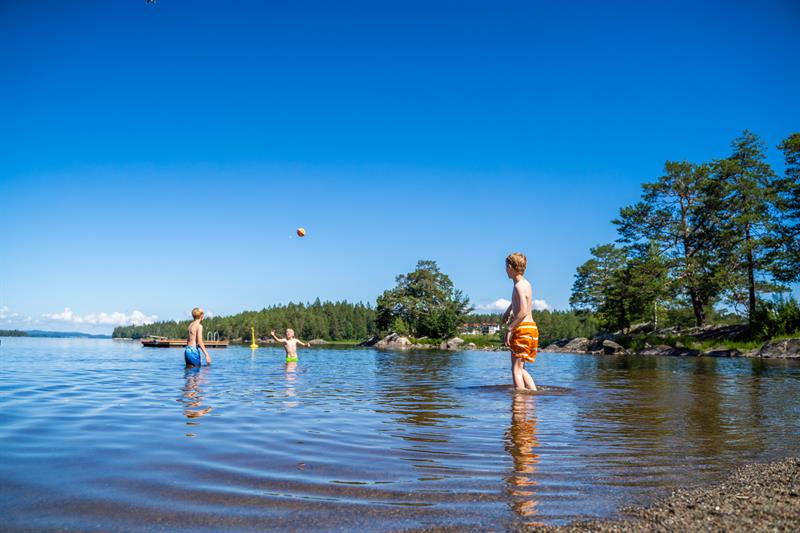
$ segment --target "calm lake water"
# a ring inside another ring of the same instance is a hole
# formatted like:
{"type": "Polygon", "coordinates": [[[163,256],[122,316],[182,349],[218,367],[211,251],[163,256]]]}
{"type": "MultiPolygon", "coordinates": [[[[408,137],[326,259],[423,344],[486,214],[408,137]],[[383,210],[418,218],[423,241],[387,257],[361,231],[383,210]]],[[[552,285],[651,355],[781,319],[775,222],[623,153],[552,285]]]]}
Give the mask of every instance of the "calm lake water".
{"type": "Polygon", "coordinates": [[[102,340],[3,338],[0,348],[0,514],[3,530],[37,529],[160,530],[344,529],[391,530],[437,527],[458,530],[501,530],[527,523],[564,523],[576,518],[614,516],[621,505],[642,504],[672,488],[717,480],[736,464],[800,454],[800,364],[744,359],[602,357],[544,353],[531,368],[537,383],[552,388],[541,395],[511,393],[508,353],[381,352],[370,349],[310,349],[301,351],[298,366],[287,369],[280,349],[235,347],[212,351],[214,366],[192,371],[183,369],[182,350],[142,348],[137,343],[102,340]]]}

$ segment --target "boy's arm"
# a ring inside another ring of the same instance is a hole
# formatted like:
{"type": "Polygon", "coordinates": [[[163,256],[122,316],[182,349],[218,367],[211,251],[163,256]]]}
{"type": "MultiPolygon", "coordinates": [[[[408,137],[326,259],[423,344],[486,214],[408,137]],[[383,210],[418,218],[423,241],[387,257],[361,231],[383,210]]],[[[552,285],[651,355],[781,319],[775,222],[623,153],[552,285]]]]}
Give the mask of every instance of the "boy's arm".
{"type": "Polygon", "coordinates": [[[300,346],[307,347],[311,347],[311,344],[306,342],[300,341],[298,338],[298,342],[302,345],[300,346]]]}
{"type": "Polygon", "coordinates": [[[277,337],[273,329],[270,333],[271,337],[276,341],[281,343],[285,343],[286,341],[286,339],[281,338],[277,337]]]}
{"type": "Polygon", "coordinates": [[[512,304],[510,303],[508,307],[504,313],[502,317],[502,321],[503,323],[507,323],[510,318],[510,317],[512,310],[512,304]]]}
{"type": "Polygon", "coordinates": [[[205,356],[207,364],[211,364],[212,362],[211,358],[204,344],[203,337],[203,328],[201,324],[199,324],[197,334],[197,344],[201,349],[205,356]]]}

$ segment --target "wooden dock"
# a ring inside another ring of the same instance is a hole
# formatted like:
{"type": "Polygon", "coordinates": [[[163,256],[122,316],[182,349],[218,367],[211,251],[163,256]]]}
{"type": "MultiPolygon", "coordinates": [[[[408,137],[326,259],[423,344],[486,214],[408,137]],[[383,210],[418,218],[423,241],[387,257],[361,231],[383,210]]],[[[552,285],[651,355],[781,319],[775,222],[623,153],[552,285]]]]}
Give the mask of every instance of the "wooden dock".
{"type": "MultiPolygon", "coordinates": [[[[188,343],[187,339],[164,339],[161,338],[157,339],[141,339],[142,346],[151,347],[167,348],[176,347],[185,347],[188,343]]],[[[229,344],[229,340],[218,340],[216,341],[208,340],[203,343],[208,348],[226,348],[229,344]]]]}

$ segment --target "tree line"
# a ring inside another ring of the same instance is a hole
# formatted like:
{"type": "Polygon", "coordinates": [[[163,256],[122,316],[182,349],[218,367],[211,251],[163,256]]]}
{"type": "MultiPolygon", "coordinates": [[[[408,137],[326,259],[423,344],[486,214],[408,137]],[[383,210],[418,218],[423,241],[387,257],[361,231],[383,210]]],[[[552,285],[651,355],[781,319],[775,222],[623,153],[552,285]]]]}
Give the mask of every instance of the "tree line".
{"type": "MultiPolygon", "coordinates": [[[[257,337],[265,337],[271,329],[282,331],[291,326],[302,339],[359,340],[392,332],[418,337],[441,339],[453,337],[463,324],[475,322],[499,322],[501,317],[496,314],[489,315],[471,314],[473,310],[468,299],[439,268],[435,261],[421,259],[413,272],[397,275],[395,287],[386,291],[378,297],[375,309],[369,304],[341,302],[292,303],[282,306],[274,306],[257,311],[247,311],[232,316],[206,318],[203,323],[206,334],[217,332],[222,339],[250,339],[250,327],[255,327],[257,337]]],[[[597,332],[597,322],[591,314],[548,310],[533,313],[545,341],[569,337],[592,336],[597,332]]],[[[152,335],[176,338],[184,338],[190,320],[180,321],[164,321],[146,325],[116,327],[112,336],[116,338],[144,338],[152,335]]]]}
{"type": "MultiPolygon", "coordinates": [[[[539,341],[541,345],[546,345],[553,341],[563,339],[581,337],[591,338],[599,332],[599,325],[597,319],[592,313],[578,312],[571,310],[533,310],[532,316],[538,327],[540,335],[539,341]]],[[[502,316],[498,314],[472,314],[467,317],[467,323],[496,323],[502,325],[502,316]]]]}
{"type": "MultiPolygon", "coordinates": [[[[328,340],[351,340],[368,338],[378,332],[375,325],[376,311],[372,306],[363,303],[335,302],[322,302],[318,299],[311,304],[295,303],[265,308],[259,311],[247,311],[230,316],[205,318],[203,322],[205,333],[218,332],[221,339],[249,339],[251,335],[251,326],[255,328],[257,337],[266,337],[272,329],[280,333],[291,327],[300,338],[308,339],[322,338],[328,340]]],[[[142,338],[153,335],[175,338],[185,338],[190,320],[183,321],[164,321],[146,325],[118,327],[114,329],[112,336],[116,338],[142,338]]]]}
{"type": "Polygon", "coordinates": [[[634,205],[623,207],[614,222],[619,236],[616,242],[598,245],[590,250],[591,258],[577,269],[570,302],[574,309],[595,313],[601,327],[610,330],[626,330],[634,322],[652,322],[656,327],[688,309],[695,325],[702,326],[726,315],[718,310],[725,309],[747,318],[751,326],[770,312],[791,313],[795,303],[765,304],[763,295],[786,293],[788,283],[800,281],[800,133],[792,134],[779,144],[786,163],[783,175],[778,175],[766,161],[766,145],[756,134],[746,131],[731,143],[731,153],[726,157],[708,162],[666,161],[663,176],[642,185],[641,199],[634,205]]]}

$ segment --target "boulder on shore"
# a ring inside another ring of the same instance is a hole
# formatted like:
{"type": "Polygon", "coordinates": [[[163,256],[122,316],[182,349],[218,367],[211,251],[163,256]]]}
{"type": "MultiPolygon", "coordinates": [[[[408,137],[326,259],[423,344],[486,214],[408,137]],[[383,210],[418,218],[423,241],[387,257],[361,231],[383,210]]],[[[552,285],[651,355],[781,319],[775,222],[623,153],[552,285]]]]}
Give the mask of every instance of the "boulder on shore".
{"type": "Polygon", "coordinates": [[[730,357],[739,357],[743,356],[743,352],[737,349],[733,348],[727,348],[723,346],[717,346],[703,352],[702,355],[710,357],[721,357],[725,358],[730,357]]]}
{"type": "Polygon", "coordinates": [[[316,338],[309,341],[308,340],[308,344],[313,345],[321,345],[326,344],[328,343],[324,340],[319,338],[316,338]]]}
{"type": "Polygon", "coordinates": [[[647,346],[643,349],[638,352],[637,351],[637,355],[643,355],[647,356],[654,355],[669,355],[673,348],[667,345],[655,345],[653,346],[647,346]]]}
{"type": "Polygon", "coordinates": [[[560,339],[553,342],[544,347],[539,348],[538,352],[561,352],[565,349],[562,348],[570,341],[567,339],[560,339]]]}
{"type": "Polygon", "coordinates": [[[561,347],[561,351],[579,353],[584,353],[588,352],[589,348],[593,342],[587,338],[579,337],[571,340],[561,347]]]}
{"type": "Polygon", "coordinates": [[[611,340],[603,340],[602,345],[603,353],[609,355],[623,355],[627,353],[626,349],[621,345],[611,340]]]}
{"type": "Polygon", "coordinates": [[[405,350],[411,348],[412,344],[408,338],[395,333],[391,333],[373,345],[378,349],[401,350],[405,350]]]}
{"type": "Polygon", "coordinates": [[[637,355],[642,355],[646,356],[653,355],[663,356],[692,357],[701,355],[701,351],[682,347],[673,347],[666,345],[657,345],[653,346],[649,346],[638,352],[637,355]]]}
{"type": "Polygon", "coordinates": [[[455,337],[441,343],[439,347],[443,350],[458,350],[465,341],[459,337],[455,337]]]}
{"type": "Polygon", "coordinates": [[[358,344],[358,346],[366,347],[370,347],[375,345],[381,340],[379,336],[375,335],[372,336],[372,337],[358,344]]]}
{"type": "Polygon", "coordinates": [[[558,352],[567,353],[590,354],[599,354],[604,353],[604,340],[600,339],[591,339],[579,337],[570,340],[564,339],[554,342],[539,350],[541,352],[558,352]]]}
{"type": "Polygon", "coordinates": [[[800,338],[792,338],[790,339],[785,339],[770,341],[764,344],[758,351],[758,357],[765,358],[773,358],[796,359],[800,358],[800,338]]]}

